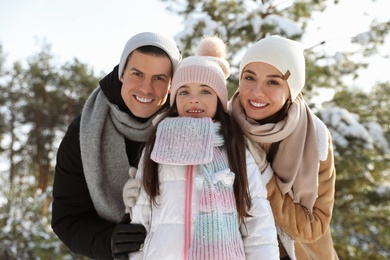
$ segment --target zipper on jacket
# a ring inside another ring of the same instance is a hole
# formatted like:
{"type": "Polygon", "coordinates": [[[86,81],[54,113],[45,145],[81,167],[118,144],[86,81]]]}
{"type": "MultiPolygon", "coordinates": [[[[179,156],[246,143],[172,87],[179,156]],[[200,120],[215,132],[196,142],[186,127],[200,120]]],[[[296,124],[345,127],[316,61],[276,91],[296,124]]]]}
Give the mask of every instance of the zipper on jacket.
{"type": "Polygon", "coordinates": [[[187,166],[186,175],[186,189],[185,193],[184,222],[184,260],[188,259],[187,258],[188,251],[191,245],[192,241],[192,196],[193,180],[193,176],[194,166],[193,165],[189,165],[187,166]]]}

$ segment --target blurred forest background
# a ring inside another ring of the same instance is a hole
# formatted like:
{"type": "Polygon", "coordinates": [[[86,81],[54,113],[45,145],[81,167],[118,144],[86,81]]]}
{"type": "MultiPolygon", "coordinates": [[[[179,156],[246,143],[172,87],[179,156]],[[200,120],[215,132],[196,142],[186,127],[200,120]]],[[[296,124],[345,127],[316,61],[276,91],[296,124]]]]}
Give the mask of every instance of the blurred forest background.
{"type": "MultiPolygon", "coordinates": [[[[53,233],[50,226],[52,193],[52,186],[57,148],[71,120],[79,114],[87,97],[98,84],[103,75],[97,75],[90,64],[86,64],[77,59],[61,64],[55,64],[50,44],[42,44],[42,49],[23,62],[14,62],[10,68],[5,68],[6,52],[0,44],[0,151],[2,165],[0,197],[0,259],[81,259],[67,250],[53,233]]],[[[373,20],[370,29],[350,39],[352,48],[345,52],[326,53],[316,45],[306,49],[307,75],[304,96],[310,105],[331,131],[334,145],[337,176],[334,213],[331,227],[336,249],[341,259],[390,259],[390,82],[377,82],[367,90],[354,87],[352,83],[367,66],[368,59],[374,55],[390,55],[381,51],[390,30],[390,20],[382,22],[373,20]]],[[[232,74],[229,79],[229,94],[233,94],[238,84],[237,73],[238,63],[243,51],[254,42],[269,35],[278,34],[299,41],[307,33],[306,29],[315,15],[326,11],[328,0],[316,0],[286,1],[261,1],[221,0],[197,1],[163,0],[173,15],[183,16],[183,31],[175,36],[184,57],[194,53],[192,48],[203,35],[217,34],[228,43],[228,57],[232,67],[232,74]]],[[[321,46],[327,42],[318,42],[321,46]]]]}

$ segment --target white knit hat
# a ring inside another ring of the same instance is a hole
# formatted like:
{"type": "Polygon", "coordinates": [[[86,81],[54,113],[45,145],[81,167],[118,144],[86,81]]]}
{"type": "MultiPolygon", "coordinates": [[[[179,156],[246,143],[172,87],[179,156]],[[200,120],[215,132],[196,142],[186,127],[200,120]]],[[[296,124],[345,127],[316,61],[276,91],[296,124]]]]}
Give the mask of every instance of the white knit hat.
{"type": "Polygon", "coordinates": [[[124,69],[126,64],[127,59],[130,53],[131,53],[136,49],[140,47],[147,46],[154,46],[160,48],[167,53],[172,63],[174,69],[181,58],[181,54],[174,41],[174,40],[163,35],[157,33],[151,32],[144,32],[135,35],[129,39],[125,46],[121,56],[118,71],[118,77],[121,78],[124,69]]]}
{"type": "Polygon", "coordinates": [[[290,74],[287,80],[290,90],[292,102],[293,102],[304,86],[305,82],[305,60],[303,52],[303,48],[301,44],[295,41],[275,35],[273,36],[267,37],[257,42],[248,49],[240,62],[239,73],[241,79],[242,72],[245,66],[253,62],[262,62],[270,64],[276,68],[285,76],[288,70],[290,74]]]}
{"type": "Polygon", "coordinates": [[[191,56],[184,59],[178,64],[172,80],[172,85],[170,97],[170,101],[171,107],[174,102],[177,90],[183,85],[191,83],[201,83],[207,85],[215,91],[223,106],[225,111],[227,110],[228,93],[226,86],[226,80],[230,74],[230,67],[228,62],[224,59],[226,54],[226,45],[221,39],[215,36],[203,38],[199,44],[195,56],[191,56]]]}

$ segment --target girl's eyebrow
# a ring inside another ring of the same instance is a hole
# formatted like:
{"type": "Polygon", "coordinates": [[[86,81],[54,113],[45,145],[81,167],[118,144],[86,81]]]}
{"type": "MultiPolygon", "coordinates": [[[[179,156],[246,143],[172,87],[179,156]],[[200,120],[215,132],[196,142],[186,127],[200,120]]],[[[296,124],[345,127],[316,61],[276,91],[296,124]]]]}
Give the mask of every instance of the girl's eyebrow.
{"type": "Polygon", "coordinates": [[[189,88],[189,86],[185,85],[183,85],[178,88],[180,89],[185,88],[189,88]]]}
{"type": "MultiPolygon", "coordinates": [[[[211,88],[211,87],[205,84],[202,84],[198,87],[202,87],[211,88]]],[[[189,86],[185,85],[181,85],[183,86],[179,87],[179,89],[182,88],[189,88],[189,86]]]]}

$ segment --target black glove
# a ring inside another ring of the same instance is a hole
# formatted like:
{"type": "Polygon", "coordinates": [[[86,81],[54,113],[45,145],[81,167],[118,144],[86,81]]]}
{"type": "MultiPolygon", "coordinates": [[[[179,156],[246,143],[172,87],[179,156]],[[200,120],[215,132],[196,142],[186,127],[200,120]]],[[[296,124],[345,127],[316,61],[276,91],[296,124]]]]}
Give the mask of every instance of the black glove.
{"type": "Polygon", "coordinates": [[[128,259],[128,253],[135,252],[139,250],[141,245],[143,244],[146,236],[146,230],[144,226],[140,224],[130,224],[131,221],[129,212],[123,216],[123,217],[121,222],[115,226],[111,239],[111,248],[114,259],[128,259]]]}

